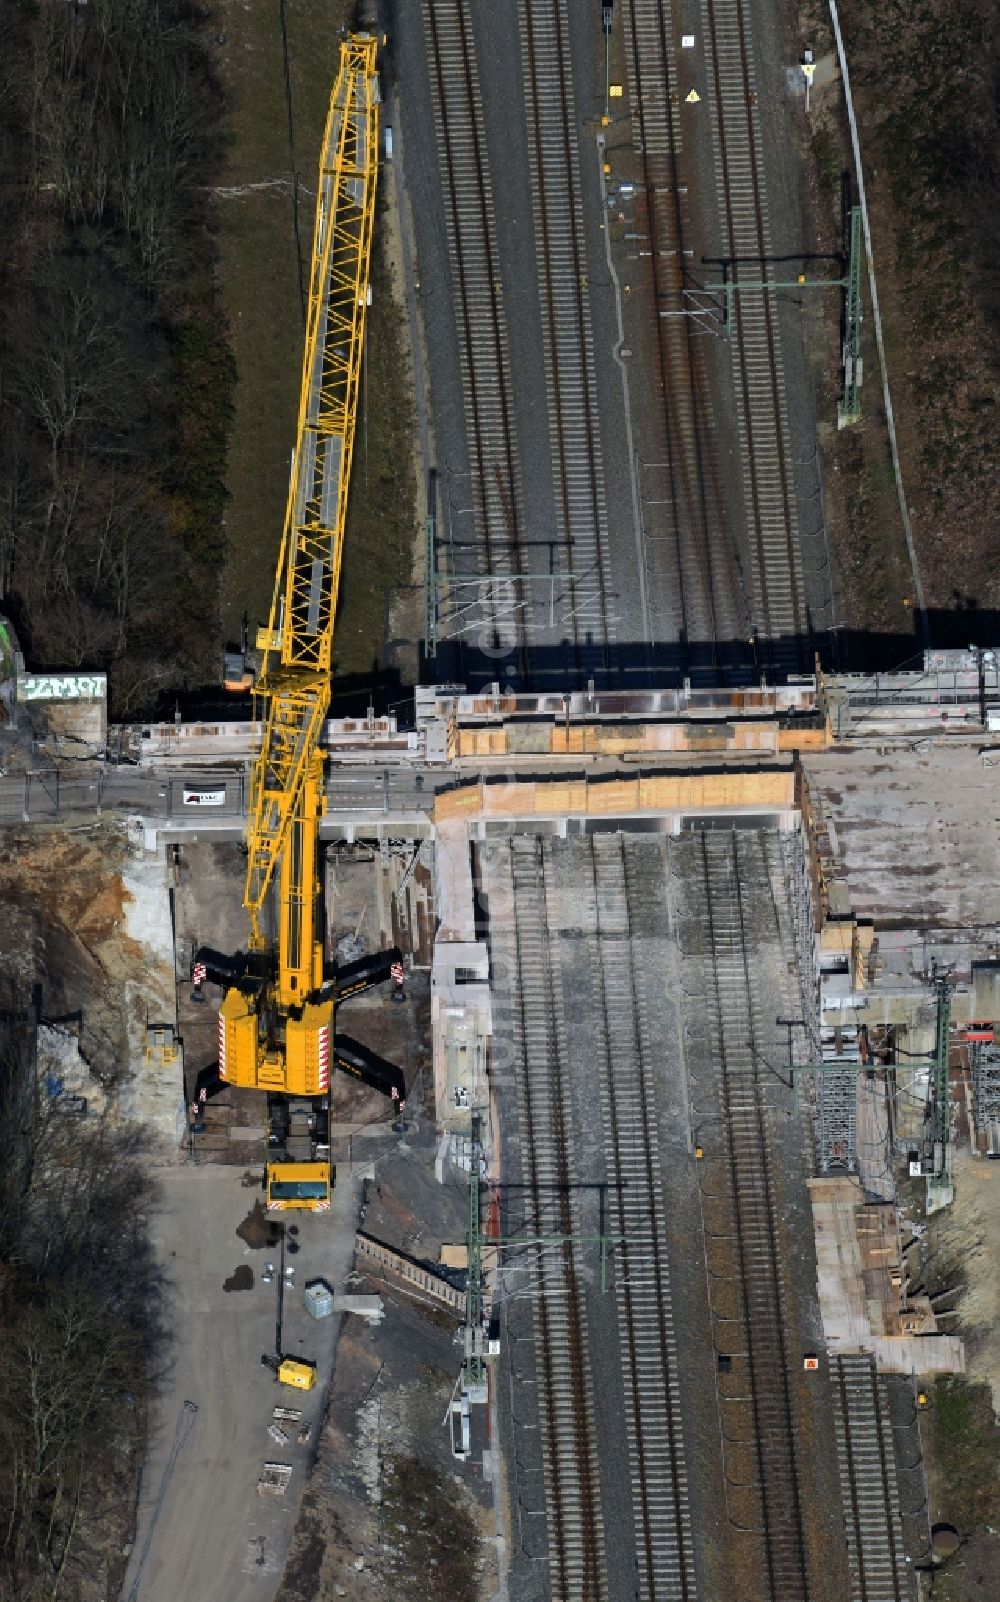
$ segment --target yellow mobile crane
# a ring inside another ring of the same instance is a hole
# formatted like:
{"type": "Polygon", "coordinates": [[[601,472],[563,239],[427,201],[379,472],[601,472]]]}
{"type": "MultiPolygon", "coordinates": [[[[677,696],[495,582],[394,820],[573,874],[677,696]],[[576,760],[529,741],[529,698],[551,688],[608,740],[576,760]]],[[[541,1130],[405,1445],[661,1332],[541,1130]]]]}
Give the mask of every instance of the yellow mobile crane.
{"type": "Polygon", "coordinates": [[[195,954],[194,981],[210,977],[227,986],[218,1019],[219,1081],[268,1093],[270,1144],[267,1178],[268,1207],[328,1208],[331,1188],[328,1112],[331,1067],[338,1065],[400,1101],[405,1090],[401,1073],[351,1041],[335,1046],[332,1019],[338,1000],[386,977],[400,953],[390,951],[328,979],[324,972],[318,855],[319,823],[324,809],[321,735],[329,704],[332,648],[366,320],[378,160],[377,39],[359,32],[343,41],[321,152],[297,435],[269,624],[257,632],[263,662],[254,690],[263,739],[251,777],[244,903],[250,918],[249,952],[230,960],[205,949],[195,954]],[[266,905],[277,880],[277,958],[264,927],[266,905]]]}

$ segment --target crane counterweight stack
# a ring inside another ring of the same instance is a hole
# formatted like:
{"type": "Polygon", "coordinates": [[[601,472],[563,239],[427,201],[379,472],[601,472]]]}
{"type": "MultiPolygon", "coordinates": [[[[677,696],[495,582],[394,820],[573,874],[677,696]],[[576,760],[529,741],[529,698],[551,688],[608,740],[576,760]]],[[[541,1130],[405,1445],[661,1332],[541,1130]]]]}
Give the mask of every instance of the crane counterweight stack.
{"type": "MultiPolygon", "coordinates": [[[[268,1161],[268,1205],[329,1205],[328,1101],[331,1066],[337,1062],[333,1013],[342,990],[326,979],[320,914],[319,829],[324,807],[321,732],[329,707],[333,640],[365,335],[378,164],[377,38],[360,32],[344,40],[322,144],[296,440],[269,623],[256,636],[263,663],[254,691],[263,740],[251,777],[244,904],[250,919],[250,955],[235,971],[219,1012],[219,1078],[233,1085],[317,1104],[306,1119],[327,1187],[323,1203],[322,1177],[312,1172],[298,1189],[268,1161]],[[265,908],[277,894],[276,962],[265,925],[265,908]]],[[[343,1055],[345,1070],[401,1100],[402,1076],[354,1042],[343,1055]]],[[[268,1120],[273,1132],[304,1128],[295,1100],[268,1120]]]]}

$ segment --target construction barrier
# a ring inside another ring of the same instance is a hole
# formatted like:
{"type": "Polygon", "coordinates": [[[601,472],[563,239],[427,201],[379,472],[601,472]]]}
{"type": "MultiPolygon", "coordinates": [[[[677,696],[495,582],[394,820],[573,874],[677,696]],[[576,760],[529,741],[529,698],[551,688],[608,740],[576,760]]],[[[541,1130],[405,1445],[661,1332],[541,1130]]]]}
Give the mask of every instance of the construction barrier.
{"type": "Polygon", "coordinates": [[[768,811],[796,807],[795,773],[789,768],[756,771],[725,770],[709,774],[661,774],[632,778],[608,777],[482,782],[439,793],[435,801],[435,824],[452,818],[571,815],[628,817],[643,812],[673,813],[726,811],[731,809],[768,811]]]}
{"type": "Polygon", "coordinates": [[[376,1267],[399,1277],[415,1288],[459,1311],[465,1309],[465,1295],[445,1280],[434,1274],[411,1258],[394,1250],[362,1231],[356,1233],[356,1251],[359,1267],[376,1267]]]}

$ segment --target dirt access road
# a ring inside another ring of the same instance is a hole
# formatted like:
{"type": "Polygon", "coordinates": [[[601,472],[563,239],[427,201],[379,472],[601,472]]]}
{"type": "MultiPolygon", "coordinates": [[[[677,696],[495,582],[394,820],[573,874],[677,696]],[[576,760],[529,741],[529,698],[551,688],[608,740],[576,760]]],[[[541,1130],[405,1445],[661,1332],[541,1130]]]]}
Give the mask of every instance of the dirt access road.
{"type": "Polygon", "coordinates": [[[155,1243],[169,1279],[167,1318],[175,1340],[160,1387],[139,1504],[136,1540],[123,1594],[131,1602],[265,1602],[275,1594],[313,1454],[316,1428],[309,1446],[279,1445],[267,1436],[273,1405],[300,1406],[316,1426],[322,1414],[333,1361],[337,1319],[314,1321],[305,1311],[301,1293],[307,1280],[321,1276],[338,1289],[351,1266],[356,1211],[352,1184],[346,1178],[336,1190],[332,1212],[324,1217],[297,1216],[299,1250],[285,1260],[295,1266],[295,1285],[284,1296],[284,1351],[317,1361],[321,1383],[308,1395],[279,1387],[259,1359],[274,1349],[278,1283],[260,1283],[267,1262],[279,1263],[277,1248],[250,1248],[237,1233],[261,1192],[244,1187],[241,1168],[184,1166],[162,1175],[162,1204],[155,1221],[155,1243]],[[257,1479],[265,1460],[291,1463],[295,1469],[286,1495],[279,1500],[257,1495],[257,1479]],[[186,1400],[198,1407],[164,1490],[164,1480],[186,1400]],[[240,1282],[252,1277],[252,1289],[224,1289],[238,1269],[240,1282]]]}

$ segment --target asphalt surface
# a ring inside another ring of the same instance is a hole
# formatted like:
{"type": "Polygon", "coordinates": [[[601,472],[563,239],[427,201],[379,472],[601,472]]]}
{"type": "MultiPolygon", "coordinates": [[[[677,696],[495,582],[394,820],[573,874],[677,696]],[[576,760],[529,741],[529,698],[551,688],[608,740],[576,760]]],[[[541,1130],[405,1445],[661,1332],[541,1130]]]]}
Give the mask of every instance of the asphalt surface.
{"type": "MultiPolygon", "coordinates": [[[[243,828],[249,784],[245,773],[200,769],[160,771],[124,766],[79,763],[75,768],[42,769],[28,775],[10,775],[0,778],[0,823],[55,823],[116,812],[138,815],[152,823],[173,823],[209,831],[243,828]],[[221,803],[197,804],[185,801],[185,792],[222,794],[221,803]]],[[[431,810],[436,787],[454,778],[436,769],[361,767],[350,770],[328,769],[326,810],[331,818],[358,816],[376,820],[381,816],[419,816],[431,810]]]]}
{"type": "Polygon", "coordinates": [[[260,1276],[267,1263],[281,1264],[276,1248],[249,1249],[236,1233],[261,1191],[243,1187],[241,1168],[185,1166],[162,1173],[154,1236],[167,1281],[164,1313],[172,1338],[169,1366],[160,1381],[154,1403],[151,1445],[143,1473],[135,1545],[124,1590],[128,1602],[259,1602],[275,1593],[312,1457],[335,1349],[339,1319],[313,1320],[303,1308],[303,1286],[315,1276],[341,1288],[354,1256],[355,1203],[350,1182],[336,1188],[331,1215],[297,1215],[299,1251],[285,1259],[296,1271],[283,1303],[283,1351],[318,1363],[320,1383],[308,1394],[279,1385],[260,1357],[275,1350],[278,1278],[263,1284],[260,1276]],[[274,1405],[297,1407],[315,1425],[310,1445],[278,1444],[267,1435],[274,1405]],[[282,1499],[257,1495],[257,1481],[266,1460],[292,1464],[293,1479],[282,1499]],[[165,1475],[188,1401],[197,1407],[170,1476],[165,1475]],[[253,1288],[226,1292],[223,1284],[240,1268],[253,1270],[253,1288]]]}

